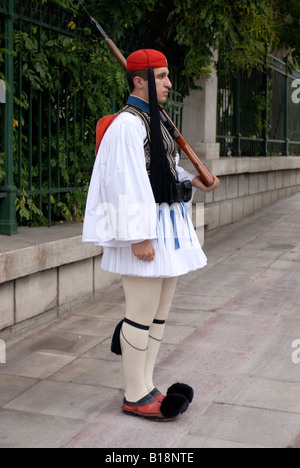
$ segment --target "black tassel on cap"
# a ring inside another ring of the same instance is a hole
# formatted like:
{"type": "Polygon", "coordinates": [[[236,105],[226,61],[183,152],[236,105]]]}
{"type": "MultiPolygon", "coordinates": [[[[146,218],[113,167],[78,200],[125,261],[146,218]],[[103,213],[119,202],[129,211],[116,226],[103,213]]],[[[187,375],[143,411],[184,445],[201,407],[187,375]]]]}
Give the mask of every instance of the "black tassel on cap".
{"type": "Polygon", "coordinates": [[[162,136],[158,103],[154,70],[150,67],[148,71],[149,101],[150,109],[150,122],[151,140],[150,145],[151,153],[150,180],[156,203],[165,203],[172,204],[172,193],[176,193],[176,181],[171,171],[170,164],[167,158],[162,136]]]}

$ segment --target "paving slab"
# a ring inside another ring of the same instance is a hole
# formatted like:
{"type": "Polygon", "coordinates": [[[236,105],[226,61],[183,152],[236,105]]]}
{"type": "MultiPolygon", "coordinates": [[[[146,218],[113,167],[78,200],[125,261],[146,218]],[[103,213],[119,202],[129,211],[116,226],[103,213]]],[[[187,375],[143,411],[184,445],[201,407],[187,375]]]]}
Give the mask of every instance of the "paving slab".
{"type": "Polygon", "coordinates": [[[10,375],[15,375],[39,379],[43,379],[48,377],[59,369],[66,366],[69,363],[75,359],[75,356],[68,356],[51,352],[43,351],[45,352],[40,352],[32,353],[23,358],[21,358],[12,364],[7,363],[3,368],[3,373],[10,375]]]}
{"type": "MultiPolygon", "coordinates": [[[[194,388],[195,396],[191,408],[175,422],[161,425],[124,415],[121,410],[124,388],[122,359],[110,353],[111,338],[116,325],[125,315],[124,294],[121,284],[116,284],[99,297],[17,342],[7,343],[7,364],[0,364],[0,448],[30,447],[101,448],[178,448],[182,449],[213,448],[300,448],[300,287],[300,194],[281,201],[239,222],[208,235],[204,247],[209,263],[206,268],[180,278],[155,371],[155,384],[164,392],[176,381],[186,382],[194,388]]],[[[22,242],[30,243],[29,231],[25,230],[22,242]]]]}
{"type": "Polygon", "coordinates": [[[200,416],[198,420],[190,430],[189,434],[205,437],[215,438],[249,445],[250,447],[262,446],[266,448],[288,448],[296,432],[299,428],[300,420],[300,415],[296,414],[256,408],[213,403],[209,409],[205,414],[200,416]]]}
{"type": "Polygon", "coordinates": [[[82,421],[78,421],[68,418],[64,418],[62,415],[58,417],[46,416],[35,413],[31,413],[15,411],[6,411],[0,410],[0,425],[1,429],[0,438],[0,448],[56,448],[61,446],[69,440],[83,428],[84,424],[82,421]]]}
{"type": "Polygon", "coordinates": [[[263,446],[259,446],[249,445],[246,443],[240,443],[232,441],[213,438],[187,435],[183,439],[175,448],[184,449],[227,449],[248,449],[253,448],[257,449],[260,448],[264,448],[263,446]]]}
{"type": "Polygon", "coordinates": [[[25,391],[29,388],[33,386],[37,381],[37,379],[28,378],[19,376],[9,375],[0,375],[0,407],[4,406],[8,402],[9,402],[25,391]]]}
{"type": "MultiPolygon", "coordinates": [[[[14,348],[15,352],[45,352],[49,351],[60,352],[65,355],[76,356],[80,356],[95,346],[99,343],[99,337],[87,335],[71,333],[60,332],[57,330],[45,330],[29,336],[20,342],[14,343],[14,348]]],[[[101,338],[104,342],[105,337],[101,338]]],[[[10,356],[8,361],[11,361],[10,356]]]]}
{"type": "Polygon", "coordinates": [[[62,370],[52,374],[51,379],[56,381],[71,382],[87,385],[93,385],[101,387],[103,386],[113,388],[122,389],[124,385],[122,363],[120,358],[120,362],[103,361],[95,359],[86,358],[82,357],[77,359],[72,363],[64,367],[62,370]]]}
{"type": "Polygon", "coordinates": [[[101,409],[105,409],[114,399],[118,392],[108,388],[77,384],[51,381],[42,381],[32,387],[3,407],[6,410],[11,410],[27,412],[53,416],[63,416],[67,418],[87,421],[91,418],[98,416],[101,409]]]}
{"type": "Polygon", "coordinates": [[[215,400],[216,403],[234,405],[244,407],[253,407],[295,414],[300,414],[300,401],[299,397],[300,387],[300,382],[296,383],[272,379],[264,379],[260,377],[244,375],[239,375],[232,381],[228,383],[215,400]]]}

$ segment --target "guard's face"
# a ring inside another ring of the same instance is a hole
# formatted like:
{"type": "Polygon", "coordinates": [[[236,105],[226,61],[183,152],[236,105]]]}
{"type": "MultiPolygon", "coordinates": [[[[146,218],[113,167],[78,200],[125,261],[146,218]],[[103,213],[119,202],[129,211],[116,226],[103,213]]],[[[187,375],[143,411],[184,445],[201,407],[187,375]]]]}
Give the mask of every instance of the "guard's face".
{"type": "MultiPolygon", "coordinates": [[[[157,94],[158,104],[163,105],[166,101],[168,97],[169,92],[172,87],[172,84],[169,79],[169,68],[165,67],[154,69],[155,78],[157,94]]],[[[134,78],[135,89],[133,94],[143,99],[149,103],[149,96],[148,81],[138,76],[134,78]]]]}
{"type": "Polygon", "coordinates": [[[163,68],[159,68],[154,70],[155,76],[156,86],[157,92],[158,104],[161,105],[165,103],[168,97],[170,89],[172,88],[172,84],[169,79],[169,69],[165,67],[163,68]]]}

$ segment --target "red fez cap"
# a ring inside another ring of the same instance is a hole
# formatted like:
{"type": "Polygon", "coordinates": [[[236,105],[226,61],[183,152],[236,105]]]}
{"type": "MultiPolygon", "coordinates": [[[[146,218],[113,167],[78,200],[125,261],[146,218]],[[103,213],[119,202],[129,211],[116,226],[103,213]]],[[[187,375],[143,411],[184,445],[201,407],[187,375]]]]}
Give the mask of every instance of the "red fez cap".
{"type": "Polygon", "coordinates": [[[164,54],[158,51],[151,49],[143,49],[135,52],[130,55],[127,60],[127,71],[139,71],[146,70],[151,67],[154,69],[157,68],[168,67],[167,59],[164,54]]]}

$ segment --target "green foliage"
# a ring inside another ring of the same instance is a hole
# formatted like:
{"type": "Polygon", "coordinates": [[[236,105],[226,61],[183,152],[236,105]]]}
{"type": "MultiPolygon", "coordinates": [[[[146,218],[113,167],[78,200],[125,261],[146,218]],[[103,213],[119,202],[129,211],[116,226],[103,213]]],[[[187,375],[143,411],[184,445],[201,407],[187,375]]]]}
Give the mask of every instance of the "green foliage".
{"type": "Polygon", "coordinates": [[[272,6],[276,22],[276,30],[280,49],[285,50],[285,60],[289,68],[293,69],[300,68],[300,36],[299,32],[300,24],[300,5],[299,0],[291,0],[287,1],[277,0],[272,0],[272,6]]]}
{"type": "Polygon", "coordinates": [[[214,50],[222,49],[225,62],[230,61],[232,68],[239,68],[243,70],[250,70],[254,68],[262,68],[265,63],[266,54],[276,43],[275,27],[271,8],[268,1],[262,0],[258,1],[254,0],[230,2],[222,0],[212,0],[208,2],[201,2],[197,0],[189,0],[185,2],[174,0],[175,10],[170,14],[174,25],[172,29],[175,33],[175,39],[179,45],[183,46],[186,50],[185,61],[185,73],[189,76],[197,76],[202,72],[207,72],[206,67],[211,61],[214,50]]]}
{"type": "Polygon", "coordinates": [[[38,209],[33,200],[26,192],[24,188],[20,192],[19,196],[18,196],[15,203],[16,209],[21,219],[27,221],[29,226],[35,226],[39,224],[46,224],[46,219],[43,220],[43,215],[42,211],[38,209]],[[40,219],[40,223],[35,223],[34,219],[36,215],[40,219]]]}
{"type": "MultiPolygon", "coordinates": [[[[299,0],[291,0],[283,2],[279,0],[212,0],[208,1],[198,0],[129,0],[125,2],[100,0],[95,1],[87,0],[82,0],[83,4],[96,18],[113,39],[117,40],[127,32],[138,36],[141,42],[148,40],[167,53],[172,63],[181,69],[188,78],[209,74],[213,50],[225,49],[226,58],[234,68],[250,71],[254,68],[264,68],[266,53],[272,52],[276,46],[283,47],[289,51],[287,59],[292,66],[300,62],[300,40],[299,29],[300,17],[299,0]]],[[[77,0],[55,0],[55,2],[79,12],[83,11],[77,0]]]]}
{"type": "MultiPolygon", "coordinates": [[[[224,57],[225,63],[230,62],[232,68],[250,71],[254,68],[263,69],[266,63],[266,54],[274,49],[279,42],[279,33],[272,3],[285,4],[285,10],[288,10],[287,2],[264,0],[238,0],[233,2],[226,0],[212,0],[204,2],[203,0],[128,0],[124,2],[113,0],[108,3],[104,0],[93,2],[87,0],[83,3],[99,21],[113,38],[117,39],[126,32],[138,36],[142,47],[147,40],[157,48],[166,53],[170,62],[178,68],[186,79],[186,84],[182,79],[180,85],[180,91],[186,93],[189,87],[194,86],[194,79],[203,76],[208,76],[211,72],[211,67],[214,50],[221,50],[224,57]]],[[[296,0],[292,0],[292,3],[300,3],[296,0]]]]}
{"type": "MultiPolygon", "coordinates": [[[[76,34],[72,37],[53,33],[49,34],[47,30],[23,23],[21,30],[16,28],[14,35],[14,44],[16,57],[14,123],[14,163],[15,181],[20,191],[16,204],[20,224],[34,226],[48,223],[49,208],[51,207],[54,222],[63,219],[69,221],[83,221],[88,186],[95,158],[95,130],[98,119],[107,114],[112,113],[112,95],[118,108],[123,106],[127,85],[125,75],[111,55],[102,39],[93,34],[89,27],[78,30],[75,21],[71,26],[76,34]],[[71,192],[59,194],[49,193],[30,194],[31,191],[47,192],[48,188],[69,187],[71,192]],[[22,76],[21,89],[19,79],[20,71],[22,76]],[[29,159],[31,153],[31,164],[29,159]]],[[[4,156],[0,155],[0,183],[4,176],[4,156]]],[[[5,50],[0,48],[0,60],[3,60],[5,50]]]]}
{"type": "MultiPolygon", "coordinates": [[[[73,0],[52,0],[52,3],[54,3],[64,8],[70,9],[72,11],[77,12],[79,8],[79,4],[73,0]]],[[[41,0],[43,5],[44,4],[49,3],[49,0],[41,0]]],[[[34,0],[32,1],[37,1],[35,0],[34,0]]]]}

